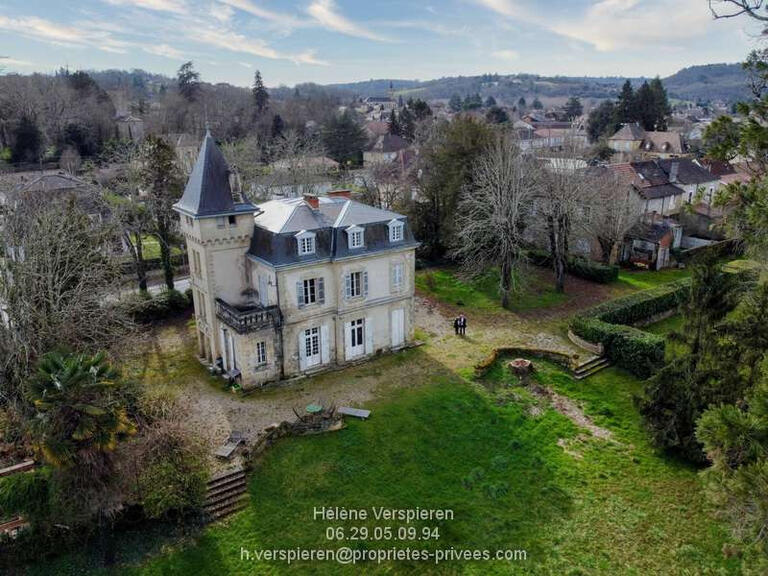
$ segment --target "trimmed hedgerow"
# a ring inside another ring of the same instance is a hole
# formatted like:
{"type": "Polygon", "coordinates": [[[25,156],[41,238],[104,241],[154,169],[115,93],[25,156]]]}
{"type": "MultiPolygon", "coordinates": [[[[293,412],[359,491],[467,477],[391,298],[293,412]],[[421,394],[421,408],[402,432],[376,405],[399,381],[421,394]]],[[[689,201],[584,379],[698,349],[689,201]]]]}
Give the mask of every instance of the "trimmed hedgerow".
{"type": "MultiPolygon", "coordinates": [[[[609,283],[618,279],[619,271],[619,267],[615,265],[607,265],[589,260],[585,258],[574,256],[568,256],[566,260],[566,271],[574,276],[599,283],[609,283]]],[[[548,267],[552,266],[552,258],[548,252],[541,250],[529,250],[527,254],[529,261],[537,266],[548,267]]]]}
{"type": "Polygon", "coordinates": [[[578,336],[588,341],[601,343],[604,347],[606,355],[616,364],[623,367],[639,377],[647,378],[663,365],[665,350],[665,342],[662,337],[639,330],[631,325],[661,313],[674,309],[686,301],[690,292],[691,279],[684,279],[603,303],[574,318],[569,328],[578,336]]]}

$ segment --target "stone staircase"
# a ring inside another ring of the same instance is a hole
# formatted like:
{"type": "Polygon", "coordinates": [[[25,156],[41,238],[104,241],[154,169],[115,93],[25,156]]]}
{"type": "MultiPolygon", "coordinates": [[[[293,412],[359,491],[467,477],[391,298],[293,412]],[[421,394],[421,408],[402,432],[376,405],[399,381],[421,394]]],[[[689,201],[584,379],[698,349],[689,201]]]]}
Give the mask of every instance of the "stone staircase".
{"type": "Polygon", "coordinates": [[[207,485],[207,491],[203,509],[204,518],[206,522],[212,522],[227,516],[247,506],[248,498],[245,471],[241,468],[235,468],[222,473],[210,479],[207,485]]]}
{"type": "Polygon", "coordinates": [[[590,376],[611,365],[609,361],[605,356],[593,356],[584,362],[576,366],[573,372],[576,380],[581,380],[590,376]]]}

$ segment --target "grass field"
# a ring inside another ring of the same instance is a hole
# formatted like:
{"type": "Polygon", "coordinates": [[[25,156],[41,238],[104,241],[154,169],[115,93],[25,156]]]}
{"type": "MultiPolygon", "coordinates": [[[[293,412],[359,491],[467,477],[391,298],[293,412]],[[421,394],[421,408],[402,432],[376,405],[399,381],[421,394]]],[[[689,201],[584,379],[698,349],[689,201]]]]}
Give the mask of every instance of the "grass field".
{"type": "MultiPolygon", "coordinates": [[[[418,272],[416,278],[416,287],[424,294],[451,305],[466,307],[475,311],[495,312],[503,310],[500,304],[499,287],[499,271],[494,269],[476,279],[461,279],[456,269],[435,268],[418,272]]],[[[523,275],[519,280],[520,291],[512,298],[511,310],[517,312],[549,307],[563,303],[568,295],[556,292],[552,282],[546,279],[534,269],[523,275]]]]}
{"type": "MultiPolygon", "coordinates": [[[[643,383],[613,367],[579,383],[553,365],[537,361],[537,382],[577,401],[595,424],[611,431],[611,439],[597,439],[514,380],[500,360],[482,380],[468,382],[449,372],[436,371],[424,385],[388,395],[371,405],[374,414],[369,421],[350,421],[346,429],[333,434],[284,440],[269,452],[250,478],[250,507],[224,523],[212,525],[199,534],[133,535],[129,558],[134,563],[119,572],[138,575],[301,574],[653,574],[738,574],[738,559],[725,559],[720,551],[727,535],[705,510],[696,470],[657,454],[649,444],[632,400],[643,383]],[[412,562],[343,566],[332,563],[300,563],[292,565],[241,560],[241,547],[250,550],[286,548],[386,548],[407,546],[404,542],[335,541],[325,538],[328,526],[342,526],[349,537],[353,526],[400,528],[400,522],[327,522],[311,518],[314,506],[425,508],[454,510],[454,520],[413,523],[416,530],[438,527],[439,540],[410,543],[413,549],[525,549],[526,561],[431,564],[412,562]],[[153,555],[141,561],[141,550],[153,555]]],[[[85,560],[75,555],[45,568],[59,574],[84,573],[85,560]]],[[[416,349],[408,361],[424,363],[433,362],[416,349]]]]}

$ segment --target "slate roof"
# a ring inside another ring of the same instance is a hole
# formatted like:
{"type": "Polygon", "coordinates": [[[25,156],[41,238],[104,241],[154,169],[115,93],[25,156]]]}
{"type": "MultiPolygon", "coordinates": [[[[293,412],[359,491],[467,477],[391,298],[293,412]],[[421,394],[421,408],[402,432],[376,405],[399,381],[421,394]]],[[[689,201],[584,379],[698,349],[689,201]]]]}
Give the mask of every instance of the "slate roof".
{"type": "Polygon", "coordinates": [[[196,217],[206,217],[230,214],[245,211],[255,211],[255,207],[250,204],[236,204],[231,191],[229,179],[230,170],[223,155],[208,131],[202,143],[198,157],[181,198],[174,206],[177,211],[196,217]]]}
{"type": "Polygon", "coordinates": [[[711,182],[719,179],[707,170],[697,164],[690,159],[686,158],[678,158],[676,159],[665,159],[657,161],[659,166],[669,175],[673,164],[678,164],[677,182],[688,185],[693,184],[701,184],[707,182],[711,182]]]}
{"type": "Polygon", "coordinates": [[[672,184],[663,184],[659,185],[653,186],[638,189],[639,194],[645,199],[647,200],[680,195],[685,194],[684,190],[672,184]]]}
{"type": "Polygon", "coordinates": [[[376,138],[372,144],[367,150],[371,152],[388,153],[397,152],[406,148],[410,145],[406,140],[399,136],[394,134],[386,134],[376,138]]]}
{"type": "Polygon", "coordinates": [[[677,132],[665,131],[650,131],[645,132],[642,145],[643,150],[648,152],[655,151],[671,154],[683,154],[685,150],[681,134],[677,132]]]}
{"type": "Polygon", "coordinates": [[[332,260],[418,245],[411,232],[405,216],[386,210],[373,207],[343,197],[321,196],[318,200],[318,205],[315,210],[302,198],[269,201],[259,205],[249,255],[277,266],[332,260]],[[296,234],[309,230],[315,234],[316,249],[314,254],[298,256],[296,234]],[[349,251],[346,231],[351,225],[364,228],[364,247],[349,251]],[[389,243],[389,222],[394,219],[400,220],[405,224],[403,240],[396,243],[389,243]]]}
{"type": "Polygon", "coordinates": [[[22,191],[54,191],[71,190],[87,186],[86,182],[74,176],[62,173],[55,174],[45,174],[35,177],[19,185],[18,189],[22,191]]]}

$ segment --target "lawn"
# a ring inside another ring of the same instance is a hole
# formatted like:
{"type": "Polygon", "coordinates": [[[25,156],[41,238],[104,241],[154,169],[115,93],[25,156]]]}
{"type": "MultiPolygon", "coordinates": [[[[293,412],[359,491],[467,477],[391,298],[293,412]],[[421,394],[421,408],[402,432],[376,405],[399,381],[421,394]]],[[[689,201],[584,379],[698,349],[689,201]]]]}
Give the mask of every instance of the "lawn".
{"type": "Polygon", "coordinates": [[[643,290],[656,287],[662,284],[689,277],[690,275],[690,269],[684,268],[667,268],[660,270],[630,270],[622,268],[619,274],[619,278],[615,285],[625,289],[633,290],[643,290]]]}
{"type": "MultiPolygon", "coordinates": [[[[151,235],[142,235],[142,251],[144,259],[148,260],[160,258],[160,244],[157,238],[151,235]]],[[[183,252],[182,248],[172,245],[171,250],[172,255],[177,255],[183,252]]]]}
{"type": "MultiPolygon", "coordinates": [[[[196,536],[148,536],[143,546],[154,555],[139,563],[134,545],[125,574],[179,575],[198,574],[458,574],[738,574],[738,559],[726,559],[721,552],[727,534],[705,511],[697,471],[653,451],[632,401],[643,383],[613,367],[578,383],[553,365],[537,361],[536,381],[581,403],[587,416],[613,434],[609,440],[597,439],[513,380],[504,367],[502,358],[484,378],[471,382],[439,368],[421,385],[390,393],[368,406],[374,411],[370,421],[350,421],[343,431],[320,436],[286,439],[271,449],[250,477],[251,507],[223,523],[212,525],[196,536]],[[241,547],[252,550],[302,547],[384,549],[407,546],[408,542],[336,541],[326,539],[326,527],[342,526],[349,537],[353,526],[399,528],[404,523],[379,521],[331,522],[312,519],[314,506],[452,509],[454,519],[411,524],[418,530],[437,527],[440,539],[410,543],[412,549],[525,549],[528,560],[515,562],[451,562],[436,566],[428,562],[368,563],[356,567],[325,563],[280,564],[241,560],[241,547]],[[567,453],[557,442],[564,438],[567,453]]],[[[83,573],[83,563],[70,559],[45,568],[60,573],[83,573]]],[[[408,360],[416,365],[435,364],[423,351],[413,350],[408,360]]]]}
{"type": "MultiPolygon", "coordinates": [[[[500,304],[499,285],[499,270],[494,268],[476,279],[462,279],[455,268],[436,268],[417,272],[416,287],[423,294],[453,306],[465,307],[473,311],[496,312],[503,310],[500,304]]],[[[555,292],[553,283],[538,269],[528,269],[519,279],[520,291],[513,296],[510,310],[518,312],[555,306],[566,301],[568,295],[555,292]]]]}

